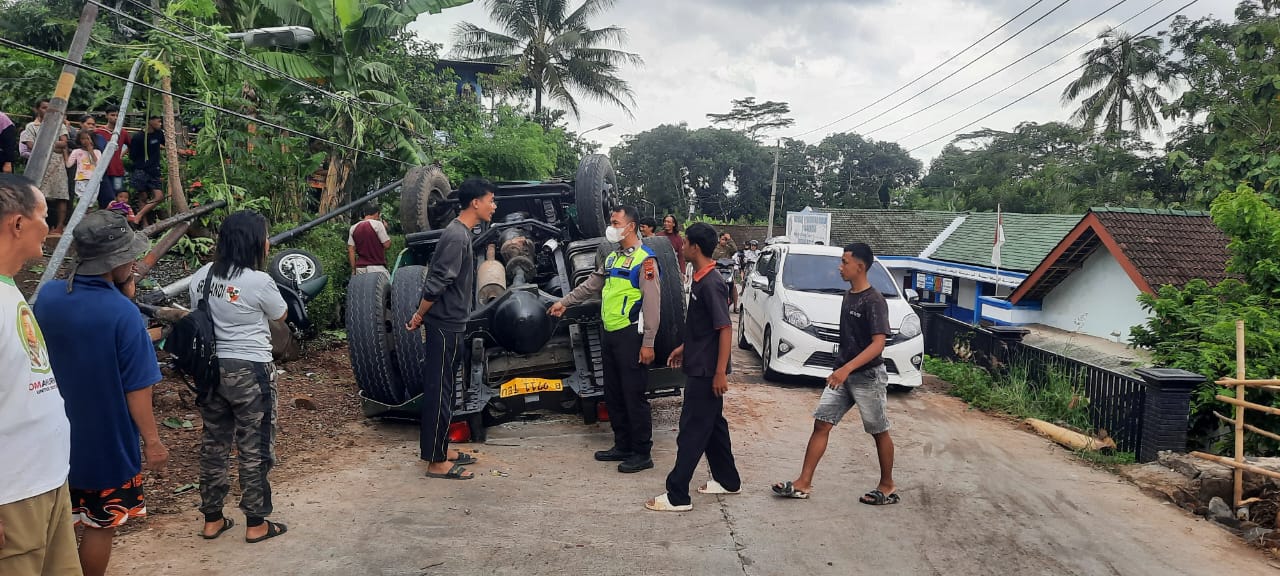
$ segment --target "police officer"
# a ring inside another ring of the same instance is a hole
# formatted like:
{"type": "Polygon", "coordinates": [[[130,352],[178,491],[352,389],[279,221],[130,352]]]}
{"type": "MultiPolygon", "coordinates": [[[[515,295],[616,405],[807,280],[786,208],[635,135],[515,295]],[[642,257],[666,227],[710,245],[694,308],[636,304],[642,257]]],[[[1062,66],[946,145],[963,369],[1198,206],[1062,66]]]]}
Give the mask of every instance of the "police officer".
{"type": "Polygon", "coordinates": [[[661,300],[658,265],[654,253],[642,243],[638,230],[638,213],[632,206],[620,206],[612,211],[605,239],[619,244],[618,249],[610,254],[592,275],[567,296],[549,308],[548,313],[558,318],[567,308],[597,295],[602,296],[601,315],[605,331],[603,342],[605,401],[609,409],[610,422],[614,435],[614,447],[594,453],[597,461],[620,461],[618,470],[627,474],[654,467],[651,457],[652,431],[650,406],[646,396],[648,384],[647,366],[654,360],[654,342],[659,328],[661,300]]]}

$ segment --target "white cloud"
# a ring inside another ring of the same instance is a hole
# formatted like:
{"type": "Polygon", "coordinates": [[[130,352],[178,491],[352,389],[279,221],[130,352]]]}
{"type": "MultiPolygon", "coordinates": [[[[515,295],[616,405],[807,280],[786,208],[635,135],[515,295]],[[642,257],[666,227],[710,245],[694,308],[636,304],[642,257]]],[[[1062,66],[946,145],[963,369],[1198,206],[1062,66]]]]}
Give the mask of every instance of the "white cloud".
{"type": "MultiPolygon", "coordinates": [[[[622,0],[612,11],[595,19],[594,26],[613,24],[627,28],[631,38],[625,49],[641,54],[646,66],[622,72],[636,94],[634,118],[615,108],[595,102],[582,102],[583,118],[570,122],[581,131],[610,121],[615,127],[588,135],[608,147],[617,143],[622,135],[642,132],[660,124],[686,122],[693,127],[706,126],[705,113],[727,111],[730,99],[748,96],[790,102],[797,127],[789,135],[814,129],[869,104],[938,64],[1030,5],[1032,0],[622,0]]],[[[1114,0],[1073,0],[1029,30],[934,89],[876,120],[866,120],[935,82],[1061,2],[1046,0],[991,38],[947,66],[868,111],[804,138],[814,142],[829,132],[856,129],[860,134],[898,119],[982,78],[1114,4],[1114,0]]],[[[898,141],[909,149],[959,128],[1079,65],[1078,54],[983,104],[933,128],[907,138],[908,134],[957,112],[1074,49],[1108,25],[1116,25],[1157,0],[1129,0],[1080,31],[967,92],[870,137],[898,141]]],[[[1020,122],[1066,120],[1071,112],[1059,103],[1059,94],[1070,77],[971,128],[1009,129],[1020,122]]],[[[481,0],[422,18],[411,27],[419,36],[449,46],[452,27],[461,20],[491,27],[481,0]]],[[[1230,20],[1237,0],[1202,0],[1182,13],[1192,18],[1211,14],[1230,20]]],[[[1175,10],[1186,0],[1164,0],[1124,28],[1134,33],[1175,10]]],[[[947,137],[912,153],[926,162],[951,139],[947,137]]]]}

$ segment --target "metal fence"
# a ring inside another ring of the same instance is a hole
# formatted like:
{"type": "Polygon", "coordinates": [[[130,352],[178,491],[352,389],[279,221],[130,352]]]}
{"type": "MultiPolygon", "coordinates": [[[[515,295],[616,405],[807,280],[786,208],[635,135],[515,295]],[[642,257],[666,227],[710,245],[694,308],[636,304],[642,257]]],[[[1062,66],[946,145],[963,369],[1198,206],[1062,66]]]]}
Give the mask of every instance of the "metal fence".
{"type": "Polygon", "coordinates": [[[925,338],[925,353],[933,357],[958,362],[971,362],[995,374],[1014,366],[1026,368],[1028,380],[1034,385],[1044,386],[1053,378],[1066,378],[1087,397],[1090,421],[1095,429],[1104,430],[1114,439],[1119,450],[1137,454],[1140,446],[1146,388],[1142,380],[1023,343],[1014,338],[1003,338],[989,330],[947,317],[939,313],[918,310],[924,322],[925,338]]]}

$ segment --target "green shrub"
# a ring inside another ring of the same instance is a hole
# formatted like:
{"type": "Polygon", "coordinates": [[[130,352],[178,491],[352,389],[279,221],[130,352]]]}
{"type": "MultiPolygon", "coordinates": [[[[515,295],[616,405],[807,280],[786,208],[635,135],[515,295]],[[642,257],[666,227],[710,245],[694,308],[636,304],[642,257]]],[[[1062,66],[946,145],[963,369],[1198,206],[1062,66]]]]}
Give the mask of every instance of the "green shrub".
{"type": "Polygon", "coordinates": [[[1071,379],[1057,371],[1050,371],[1046,382],[1034,382],[1026,365],[1013,365],[1003,374],[994,377],[981,367],[972,364],[953,362],[925,357],[925,371],[951,383],[949,392],[979,409],[1006,413],[1021,418],[1035,418],[1051,422],[1061,422],[1081,430],[1092,431],[1088,413],[1088,400],[1071,379]]]}

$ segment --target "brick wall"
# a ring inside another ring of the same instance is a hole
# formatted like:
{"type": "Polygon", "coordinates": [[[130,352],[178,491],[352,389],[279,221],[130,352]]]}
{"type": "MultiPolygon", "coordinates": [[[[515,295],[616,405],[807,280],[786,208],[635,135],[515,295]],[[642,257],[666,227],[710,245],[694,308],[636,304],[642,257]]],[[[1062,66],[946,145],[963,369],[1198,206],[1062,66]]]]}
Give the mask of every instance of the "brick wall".
{"type": "MultiPolygon", "coordinates": [[[[748,241],[753,239],[758,241],[763,245],[766,239],[767,227],[763,226],[741,225],[723,225],[719,226],[714,226],[718,232],[722,234],[728,232],[732,237],[737,245],[741,247],[748,241]]],[[[775,226],[774,235],[780,235],[786,231],[775,226]]]]}

